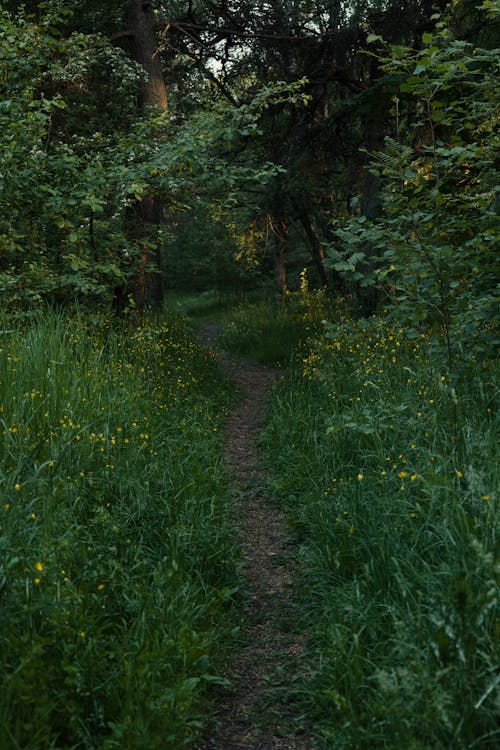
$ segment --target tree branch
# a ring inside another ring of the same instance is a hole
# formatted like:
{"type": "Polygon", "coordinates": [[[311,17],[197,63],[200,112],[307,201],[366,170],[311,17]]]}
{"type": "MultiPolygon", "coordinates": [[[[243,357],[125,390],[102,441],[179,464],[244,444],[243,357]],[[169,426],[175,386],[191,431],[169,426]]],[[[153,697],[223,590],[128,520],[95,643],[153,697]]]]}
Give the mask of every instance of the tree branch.
{"type": "Polygon", "coordinates": [[[133,31],[131,30],[123,30],[125,31],[118,32],[109,37],[109,40],[112,42],[119,40],[123,38],[130,38],[134,36],[135,35],[133,31]]]}
{"type": "Polygon", "coordinates": [[[265,33],[247,32],[236,28],[207,26],[202,24],[181,22],[182,21],[169,21],[165,26],[164,33],[168,33],[176,30],[189,36],[192,36],[193,32],[209,32],[225,36],[232,36],[243,39],[265,39],[279,41],[286,41],[292,43],[308,43],[312,40],[310,36],[281,35],[265,33]]]}

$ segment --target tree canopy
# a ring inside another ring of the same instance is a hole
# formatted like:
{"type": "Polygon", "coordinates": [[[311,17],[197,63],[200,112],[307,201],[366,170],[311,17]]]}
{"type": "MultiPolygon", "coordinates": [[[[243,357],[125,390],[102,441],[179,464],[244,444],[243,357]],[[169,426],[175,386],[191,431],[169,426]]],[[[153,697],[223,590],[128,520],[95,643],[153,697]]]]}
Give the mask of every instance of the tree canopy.
{"type": "Polygon", "coordinates": [[[446,329],[453,313],[469,320],[491,314],[493,303],[493,250],[497,236],[495,180],[498,57],[494,49],[498,24],[498,2],[454,2],[449,16],[444,2],[273,2],[119,2],[110,9],[97,2],[56,2],[4,3],[0,21],[2,161],[0,211],[0,282],[4,297],[19,306],[85,300],[90,304],[113,304],[121,310],[161,303],[163,287],[193,283],[193,268],[205,268],[206,283],[228,283],[247,274],[249,285],[274,272],[281,295],[296,284],[304,267],[332,294],[348,294],[361,314],[371,313],[380,302],[419,319],[440,317],[446,329]],[[192,241],[197,230],[208,239],[205,245],[192,241]]]}

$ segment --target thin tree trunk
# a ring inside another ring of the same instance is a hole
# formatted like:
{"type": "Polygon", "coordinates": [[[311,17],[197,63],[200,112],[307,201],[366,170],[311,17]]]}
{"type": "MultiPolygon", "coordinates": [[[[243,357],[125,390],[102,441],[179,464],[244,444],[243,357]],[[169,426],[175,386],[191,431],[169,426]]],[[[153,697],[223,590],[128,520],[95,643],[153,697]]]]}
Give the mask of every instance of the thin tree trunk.
{"type": "MultiPolygon", "coordinates": [[[[130,53],[133,59],[143,66],[145,73],[145,81],[143,86],[141,103],[143,108],[152,107],[161,111],[167,110],[168,104],[165,82],[161,64],[157,51],[157,43],[154,27],[154,16],[152,3],[141,0],[132,0],[127,11],[127,25],[130,32],[130,53]]],[[[156,310],[160,308],[163,302],[163,285],[160,264],[160,251],[156,244],[152,248],[145,239],[142,245],[142,256],[139,275],[135,287],[135,301],[140,314],[146,305],[156,310]]],[[[141,226],[141,236],[147,233],[147,226],[161,223],[163,219],[163,206],[157,195],[151,194],[138,201],[134,209],[134,218],[141,226]]]]}
{"type": "Polygon", "coordinates": [[[284,238],[276,238],[276,245],[275,255],[274,259],[276,279],[277,283],[279,296],[283,300],[285,297],[287,289],[287,279],[286,256],[286,247],[284,238]]]}
{"type": "Polygon", "coordinates": [[[279,298],[283,303],[286,297],[287,287],[286,247],[286,241],[288,228],[284,219],[276,219],[269,217],[268,221],[275,238],[274,261],[274,266],[279,298]]]}
{"type": "Polygon", "coordinates": [[[328,276],[323,262],[325,257],[323,248],[320,240],[318,236],[316,228],[305,210],[299,213],[299,219],[304,229],[308,240],[312,258],[318,273],[322,286],[327,287],[329,286],[328,276]]]}

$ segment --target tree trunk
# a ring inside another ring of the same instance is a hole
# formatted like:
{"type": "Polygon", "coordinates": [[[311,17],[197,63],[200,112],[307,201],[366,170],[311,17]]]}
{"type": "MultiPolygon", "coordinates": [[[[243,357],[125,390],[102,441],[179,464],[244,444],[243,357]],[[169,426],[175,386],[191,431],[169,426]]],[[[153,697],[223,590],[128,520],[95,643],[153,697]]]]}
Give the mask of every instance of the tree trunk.
{"type": "Polygon", "coordinates": [[[165,82],[159,56],[157,54],[157,41],[154,28],[154,22],[153,3],[140,0],[134,0],[130,4],[127,11],[127,26],[132,33],[131,38],[131,57],[143,66],[146,74],[146,79],[143,89],[142,106],[151,105],[161,110],[166,110],[168,105],[165,82]]]}
{"type": "MultiPolygon", "coordinates": [[[[168,105],[165,82],[160,60],[157,54],[157,42],[154,29],[153,3],[140,0],[132,0],[127,11],[127,26],[131,33],[130,40],[130,53],[133,59],[143,66],[145,73],[145,81],[143,86],[141,103],[143,108],[151,107],[161,111],[167,110],[168,105]]],[[[135,301],[140,315],[145,306],[160,310],[163,301],[163,285],[160,267],[160,250],[156,245],[152,248],[145,239],[142,245],[142,255],[139,275],[135,285],[135,301]]],[[[161,200],[152,193],[139,201],[134,208],[134,218],[141,228],[141,235],[147,234],[147,226],[161,223],[163,219],[163,210],[161,200]]]]}
{"type": "Polygon", "coordinates": [[[288,228],[284,219],[274,219],[270,218],[270,226],[275,238],[274,265],[279,298],[284,302],[287,290],[286,244],[288,228]]]}
{"type": "Polygon", "coordinates": [[[323,262],[325,257],[322,245],[317,233],[317,231],[307,212],[304,210],[299,213],[299,219],[304,229],[308,240],[312,258],[318,273],[322,286],[327,287],[329,286],[328,276],[323,262]]]}
{"type": "Polygon", "coordinates": [[[284,238],[277,238],[276,243],[275,257],[274,258],[276,279],[278,288],[278,293],[281,300],[284,300],[287,289],[287,279],[286,256],[285,242],[284,238]]]}

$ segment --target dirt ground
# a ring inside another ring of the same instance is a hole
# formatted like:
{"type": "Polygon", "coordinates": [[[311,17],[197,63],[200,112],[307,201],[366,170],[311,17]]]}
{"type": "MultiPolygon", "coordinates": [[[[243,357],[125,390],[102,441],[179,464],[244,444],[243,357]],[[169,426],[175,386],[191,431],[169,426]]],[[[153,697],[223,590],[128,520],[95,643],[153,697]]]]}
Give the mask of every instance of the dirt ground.
{"type": "MultiPolygon", "coordinates": [[[[268,504],[261,492],[265,477],[259,462],[257,439],[263,422],[267,398],[273,385],[280,376],[279,371],[262,366],[235,361],[220,351],[218,357],[221,366],[240,388],[243,396],[228,418],[226,429],[225,459],[233,477],[239,524],[239,539],[242,550],[246,588],[245,609],[245,631],[242,635],[242,646],[236,658],[227,668],[228,688],[217,688],[215,722],[210,735],[204,739],[198,750],[313,750],[310,738],[295,735],[290,728],[291,709],[276,699],[279,677],[301,651],[304,635],[291,632],[286,626],[287,612],[292,606],[293,567],[287,543],[286,520],[283,514],[268,504]]],[[[216,324],[206,324],[202,330],[203,339],[213,348],[218,332],[216,324]]]]}

